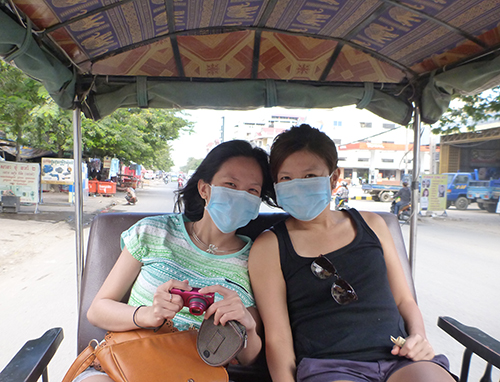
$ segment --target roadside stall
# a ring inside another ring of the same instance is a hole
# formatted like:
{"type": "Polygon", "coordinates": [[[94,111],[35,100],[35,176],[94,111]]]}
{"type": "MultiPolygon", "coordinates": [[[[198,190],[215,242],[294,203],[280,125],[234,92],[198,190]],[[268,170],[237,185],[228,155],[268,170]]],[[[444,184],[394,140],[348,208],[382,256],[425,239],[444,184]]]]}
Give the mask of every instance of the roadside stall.
{"type": "Polygon", "coordinates": [[[117,190],[122,191],[126,191],[130,187],[134,189],[141,188],[143,187],[141,172],[142,167],[136,164],[132,164],[128,166],[122,166],[120,173],[116,174],[117,180],[117,190]]]}
{"type": "Polygon", "coordinates": [[[0,212],[19,212],[21,203],[35,204],[35,212],[38,207],[40,190],[40,166],[38,163],[14,162],[0,161],[0,212]]]}
{"type": "Polygon", "coordinates": [[[101,162],[101,158],[90,158],[89,163],[90,170],[89,171],[89,175],[91,178],[88,183],[89,183],[89,193],[95,196],[99,195],[102,196],[112,196],[116,193],[117,187],[117,183],[111,179],[110,171],[111,165],[111,157],[105,157],[101,162]]]}

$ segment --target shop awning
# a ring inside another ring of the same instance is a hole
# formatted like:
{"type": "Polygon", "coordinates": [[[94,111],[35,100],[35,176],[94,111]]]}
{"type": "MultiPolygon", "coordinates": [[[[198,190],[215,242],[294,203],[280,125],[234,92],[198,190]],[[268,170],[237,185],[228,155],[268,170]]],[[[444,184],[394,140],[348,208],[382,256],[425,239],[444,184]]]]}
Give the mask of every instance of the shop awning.
{"type": "MultiPolygon", "coordinates": [[[[55,153],[45,150],[26,147],[21,147],[20,158],[23,159],[31,159],[49,156],[55,156],[55,153]]],[[[3,151],[16,158],[16,148],[11,146],[4,145],[0,145],[0,151],[3,151]]]]}

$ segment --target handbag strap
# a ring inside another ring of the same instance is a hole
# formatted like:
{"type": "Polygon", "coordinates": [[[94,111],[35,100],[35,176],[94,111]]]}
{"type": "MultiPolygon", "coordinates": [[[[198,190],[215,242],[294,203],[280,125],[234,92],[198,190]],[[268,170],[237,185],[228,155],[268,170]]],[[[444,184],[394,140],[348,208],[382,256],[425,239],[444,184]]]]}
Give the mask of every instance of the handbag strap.
{"type": "Polygon", "coordinates": [[[79,375],[89,367],[93,365],[96,369],[100,369],[100,365],[96,357],[97,350],[107,345],[122,342],[129,340],[147,337],[154,335],[176,332],[179,330],[174,325],[172,320],[167,319],[160,329],[156,331],[145,329],[139,329],[123,332],[107,332],[103,341],[99,344],[97,340],[91,340],[89,344],[77,357],[70,367],[63,379],[62,382],[71,382],[79,375]]]}
{"type": "Polygon", "coordinates": [[[94,341],[98,345],[96,340],[92,340],[86,348],[80,353],[72,364],[61,382],[71,382],[79,375],[89,367],[91,366],[94,361],[96,357],[95,352],[96,347],[93,346],[94,341]]]}

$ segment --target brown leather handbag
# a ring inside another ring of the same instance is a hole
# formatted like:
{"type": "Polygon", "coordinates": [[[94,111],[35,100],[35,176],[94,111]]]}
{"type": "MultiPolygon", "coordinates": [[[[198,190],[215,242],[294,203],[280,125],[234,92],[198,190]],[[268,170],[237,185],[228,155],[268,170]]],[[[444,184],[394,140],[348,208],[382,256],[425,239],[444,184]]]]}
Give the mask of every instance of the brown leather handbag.
{"type": "Polygon", "coordinates": [[[92,343],[80,354],[64,377],[63,382],[70,382],[88,367],[92,365],[103,370],[116,382],[153,382],[176,381],[213,382],[228,382],[228,375],[225,367],[215,367],[208,365],[199,357],[196,346],[197,332],[193,330],[183,331],[173,331],[172,325],[157,332],[150,330],[139,329],[125,332],[108,332],[103,341],[94,348],[92,343]]]}

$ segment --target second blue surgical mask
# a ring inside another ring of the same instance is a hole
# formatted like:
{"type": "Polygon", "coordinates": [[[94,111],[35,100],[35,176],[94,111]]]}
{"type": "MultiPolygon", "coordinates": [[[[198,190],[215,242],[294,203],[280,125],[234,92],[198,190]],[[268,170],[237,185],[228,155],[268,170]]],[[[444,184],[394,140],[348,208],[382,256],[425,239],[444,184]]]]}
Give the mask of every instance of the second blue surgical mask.
{"type": "Polygon", "coordinates": [[[302,221],[310,221],[317,217],[331,202],[331,197],[330,176],[325,177],[301,178],[275,184],[278,205],[282,207],[285,211],[295,218],[302,221]]]}
{"type": "Polygon", "coordinates": [[[261,198],[242,190],[236,190],[225,187],[213,186],[212,184],[210,200],[206,208],[213,221],[220,231],[224,233],[229,233],[234,231],[238,228],[243,227],[258,216],[261,202],[261,198]]]}

